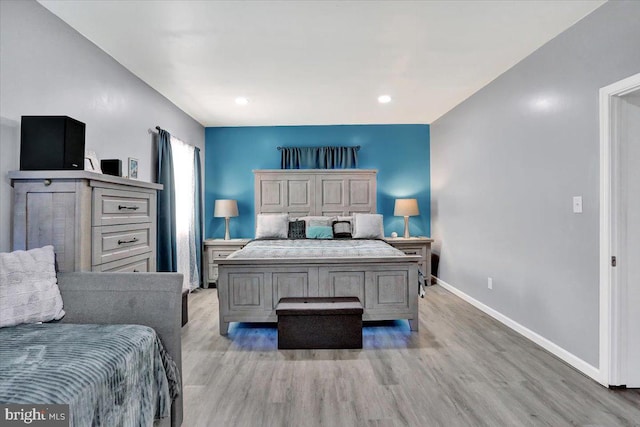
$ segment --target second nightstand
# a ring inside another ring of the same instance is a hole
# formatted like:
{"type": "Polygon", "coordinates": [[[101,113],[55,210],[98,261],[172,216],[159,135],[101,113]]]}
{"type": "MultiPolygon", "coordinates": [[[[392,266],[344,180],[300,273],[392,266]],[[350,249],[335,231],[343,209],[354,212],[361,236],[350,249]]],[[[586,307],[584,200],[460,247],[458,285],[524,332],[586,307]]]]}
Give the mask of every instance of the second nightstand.
{"type": "Polygon", "coordinates": [[[218,266],[216,260],[218,259],[225,258],[233,252],[243,248],[251,239],[232,239],[228,240],[220,239],[207,239],[203,241],[205,256],[204,261],[205,265],[204,271],[205,273],[204,282],[208,288],[215,284],[218,278],[218,266]]]}
{"type": "Polygon", "coordinates": [[[425,275],[425,283],[429,286],[431,279],[431,245],[433,239],[425,237],[417,237],[403,238],[399,237],[395,238],[390,237],[386,237],[385,241],[394,247],[402,251],[408,255],[419,255],[423,258],[418,264],[420,271],[425,275]]]}

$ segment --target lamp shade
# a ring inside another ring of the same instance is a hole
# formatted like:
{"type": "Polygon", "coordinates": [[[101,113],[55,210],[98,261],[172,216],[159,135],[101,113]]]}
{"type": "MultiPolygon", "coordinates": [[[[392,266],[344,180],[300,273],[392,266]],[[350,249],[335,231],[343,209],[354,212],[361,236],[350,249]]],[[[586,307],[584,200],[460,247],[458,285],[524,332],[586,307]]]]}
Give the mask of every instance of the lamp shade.
{"type": "Polygon", "coordinates": [[[227,218],[232,217],[238,217],[238,208],[236,200],[226,199],[215,200],[214,213],[214,217],[223,217],[227,218]]]}
{"type": "Polygon", "coordinates": [[[417,199],[396,199],[395,202],[394,212],[394,216],[414,216],[419,215],[419,211],[417,201],[417,199]]]}

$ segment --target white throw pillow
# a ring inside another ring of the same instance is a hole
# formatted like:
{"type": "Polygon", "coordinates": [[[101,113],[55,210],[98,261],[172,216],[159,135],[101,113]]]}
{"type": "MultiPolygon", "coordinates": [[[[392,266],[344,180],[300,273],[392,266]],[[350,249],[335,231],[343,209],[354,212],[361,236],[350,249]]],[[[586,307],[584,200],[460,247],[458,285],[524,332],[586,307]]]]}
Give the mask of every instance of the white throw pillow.
{"type": "Polygon", "coordinates": [[[46,322],[64,317],[63,303],[57,283],[55,267],[55,256],[53,246],[44,247],[25,251],[17,251],[9,253],[0,253],[0,327],[6,327],[27,323],[46,322]]]}
{"type": "Polygon", "coordinates": [[[354,214],[353,238],[378,239],[384,239],[383,220],[383,216],[380,214],[359,214],[354,214]]]}
{"type": "Polygon", "coordinates": [[[289,219],[288,214],[284,213],[284,214],[257,214],[256,234],[255,239],[265,238],[277,238],[288,239],[288,229],[289,219]]]}

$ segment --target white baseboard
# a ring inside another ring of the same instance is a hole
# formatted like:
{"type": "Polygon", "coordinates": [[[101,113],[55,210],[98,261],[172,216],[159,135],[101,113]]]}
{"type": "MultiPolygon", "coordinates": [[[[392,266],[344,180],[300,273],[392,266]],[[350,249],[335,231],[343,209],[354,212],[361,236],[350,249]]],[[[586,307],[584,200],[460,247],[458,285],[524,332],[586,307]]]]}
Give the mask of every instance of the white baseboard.
{"type": "Polygon", "coordinates": [[[559,346],[508,317],[482,303],[451,285],[438,278],[437,282],[440,286],[469,303],[513,330],[532,341],[586,375],[598,382],[602,384],[600,370],[559,346]]]}

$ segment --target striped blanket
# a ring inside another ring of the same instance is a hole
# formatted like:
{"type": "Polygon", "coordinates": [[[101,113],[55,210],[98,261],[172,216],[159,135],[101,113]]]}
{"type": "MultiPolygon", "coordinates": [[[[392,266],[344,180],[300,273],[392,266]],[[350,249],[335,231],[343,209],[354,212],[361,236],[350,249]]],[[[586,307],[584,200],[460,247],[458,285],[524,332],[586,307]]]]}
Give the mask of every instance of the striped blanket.
{"type": "Polygon", "coordinates": [[[48,323],[15,326],[0,329],[0,403],[70,404],[70,426],[152,426],[153,420],[169,416],[172,399],[181,391],[176,366],[166,353],[154,330],[146,326],[134,325],[87,325],[48,323]]]}

